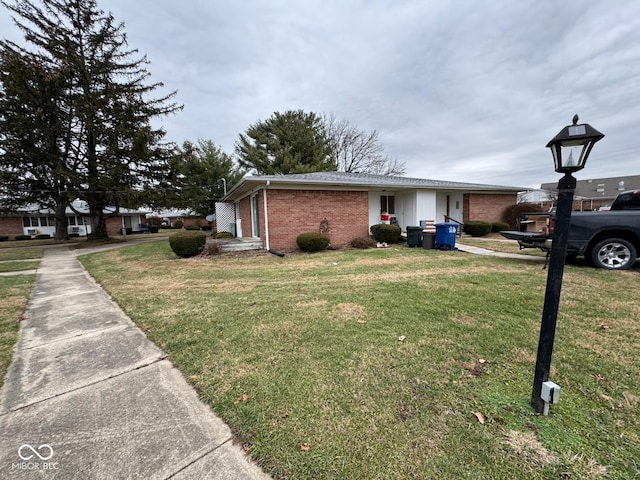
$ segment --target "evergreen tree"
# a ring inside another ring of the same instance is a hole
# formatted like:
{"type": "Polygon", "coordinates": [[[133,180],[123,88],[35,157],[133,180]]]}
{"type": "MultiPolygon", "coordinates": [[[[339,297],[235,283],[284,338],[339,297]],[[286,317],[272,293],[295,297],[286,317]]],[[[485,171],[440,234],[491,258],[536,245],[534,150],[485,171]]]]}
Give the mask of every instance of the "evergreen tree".
{"type": "Polygon", "coordinates": [[[164,130],[150,125],[153,118],[173,113],[182,107],[173,102],[174,92],[155,98],[148,98],[163,84],[148,83],[147,58],[137,56],[137,50],[128,48],[123,23],[116,23],[112,15],[99,10],[94,0],[25,0],[12,3],[2,0],[3,4],[19,18],[16,23],[25,35],[29,47],[22,47],[6,40],[0,43],[3,51],[11,51],[28,58],[37,58],[50,69],[60,72],[63,90],[56,102],[68,117],[66,139],[60,145],[69,166],[75,169],[68,188],[89,205],[93,238],[106,238],[105,209],[112,206],[111,216],[117,214],[121,206],[134,207],[157,198],[158,187],[170,184],[175,151],[172,145],[163,142],[164,130]]]}
{"type": "Polygon", "coordinates": [[[214,212],[215,202],[224,196],[226,188],[230,188],[242,178],[244,171],[236,166],[232,157],[210,140],[199,139],[196,145],[188,141],[184,142],[182,149],[181,162],[179,170],[180,174],[180,190],[174,206],[191,208],[201,215],[207,215],[214,212]]]}
{"type": "Polygon", "coordinates": [[[236,146],[240,166],[260,174],[272,175],[277,174],[304,173],[336,170],[336,165],[331,155],[330,143],[325,131],[321,117],[312,112],[308,113],[301,110],[293,111],[289,110],[284,113],[275,112],[268,120],[258,122],[248,128],[245,134],[241,134],[236,146]]]}
{"type": "Polygon", "coordinates": [[[11,211],[32,205],[54,211],[56,226],[56,240],[67,240],[65,208],[73,196],[70,185],[75,169],[68,156],[69,122],[66,105],[60,101],[64,90],[64,78],[60,71],[49,67],[37,57],[25,56],[8,49],[1,49],[0,54],[0,202],[3,210],[11,211]]]}

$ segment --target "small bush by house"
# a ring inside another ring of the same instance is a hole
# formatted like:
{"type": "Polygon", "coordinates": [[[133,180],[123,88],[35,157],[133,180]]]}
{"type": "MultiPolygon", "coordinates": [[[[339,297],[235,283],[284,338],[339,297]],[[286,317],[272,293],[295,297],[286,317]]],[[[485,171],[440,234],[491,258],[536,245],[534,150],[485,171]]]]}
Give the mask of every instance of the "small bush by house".
{"type": "Polygon", "coordinates": [[[9,240],[9,236],[3,235],[1,236],[0,237],[0,242],[8,241],[9,240]]]}
{"type": "Polygon", "coordinates": [[[80,236],[80,234],[78,233],[69,233],[68,236],[70,238],[79,238],[80,236]]]}
{"type": "Polygon", "coordinates": [[[185,229],[188,230],[193,231],[200,230],[200,227],[198,226],[186,226],[185,229]]]}
{"type": "Polygon", "coordinates": [[[369,237],[356,237],[350,243],[352,248],[361,249],[365,249],[372,248],[376,247],[377,243],[375,240],[369,237]]]}
{"type": "Polygon", "coordinates": [[[48,234],[37,234],[35,237],[35,239],[49,239],[52,237],[48,234]]]}
{"type": "Polygon", "coordinates": [[[508,224],[504,222],[493,222],[491,232],[496,233],[510,229],[509,224],[508,224]]]}
{"type": "Polygon", "coordinates": [[[296,238],[296,242],[298,246],[302,251],[309,252],[315,252],[319,251],[324,250],[329,246],[330,240],[328,236],[320,233],[311,232],[301,234],[296,238]]]}
{"type": "Polygon", "coordinates": [[[206,234],[201,231],[185,231],[176,233],[169,238],[170,247],[177,256],[185,258],[195,256],[201,252],[206,242],[206,234]]]}
{"type": "Polygon", "coordinates": [[[220,255],[222,252],[220,246],[218,242],[214,240],[210,240],[205,243],[202,253],[202,254],[208,256],[220,255]]]}
{"type": "Polygon", "coordinates": [[[15,238],[15,240],[31,240],[32,237],[29,235],[16,235],[15,238]]]}
{"type": "Polygon", "coordinates": [[[173,222],[172,227],[176,229],[182,229],[184,225],[184,224],[182,220],[177,220],[173,222]]]}
{"type": "Polygon", "coordinates": [[[212,234],[212,238],[220,239],[225,238],[233,238],[233,234],[229,232],[217,232],[219,233],[212,234]]]}
{"type": "Polygon", "coordinates": [[[370,230],[374,238],[377,242],[386,243],[399,243],[401,240],[401,229],[398,225],[384,224],[371,225],[370,230]]]}
{"type": "Polygon", "coordinates": [[[481,237],[486,235],[491,232],[492,228],[492,224],[487,222],[479,221],[469,221],[464,224],[464,232],[474,237],[481,237]]]}

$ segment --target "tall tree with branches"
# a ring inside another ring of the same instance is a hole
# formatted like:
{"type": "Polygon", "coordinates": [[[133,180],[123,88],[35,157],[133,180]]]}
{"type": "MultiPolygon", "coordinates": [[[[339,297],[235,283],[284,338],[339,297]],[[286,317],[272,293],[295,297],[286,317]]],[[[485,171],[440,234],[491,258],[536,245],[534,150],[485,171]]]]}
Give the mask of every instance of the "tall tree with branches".
{"type": "Polygon", "coordinates": [[[267,120],[258,122],[248,128],[245,134],[241,134],[236,146],[240,166],[257,173],[271,175],[275,174],[306,173],[322,171],[334,171],[336,167],[331,154],[329,140],[324,129],[321,117],[314,113],[301,110],[292,110],[282,113],[276,112],[267,120]]]}
{"type": "Polygon", "coordinates": [[[384,152],[384,148],[376,129],[369,132],[360,129],[345,120],[338,120],[332,115],[324,115],[323,120],[324,128],[330,141],[332,156],[339,172],[366,173],[382,175],[393,175],[398,176],[406,173],[405,163],[388,157],[384,152]]]}
{"type": "Polygon", "coordinates": [[[200,139],[195,143],[184,141],[181,151],[181,160],[179,169],[180,177],[180,187],[173,206],[180,207],[188,207],[202,215],[207,215],[215,211],[215,201],[223,197],[226,189],[230,188],[238,182],[244,174],[244,170],[236,165],[232,156],[226,153],[211,140],[200,139]]]}
{"type": "Polygon", "coordinates": [[[39,58],[23,56],[14,51],[2,49],[0,53],[0,207],[6,211],[12,211],[32,205],[53,211],[56,225],[56,240],[67,240],[66,218],[65,213],[66,207],[74,197],[71,184],[76,172],[68,158],[70,125],[67,104],[62,100],[65,87],[64,76],[59,70],[46,65],[39,58]]]}
{"type": "Polygon", "coordinates": [[[73,170],[68,189],[88,204],[93,238],[106,238],[106,216],[118,214],[120,207],[135,207],[145,202],[152,202],[159,186],[170,184],[176,146],[164,141],[164,129],[151,126],[152,119],[176,112],[183,107],[174,102],[175,92],[151,98],[163,84],[148,82],[150,74],[146,69],[147,59],[128,47],[123,23],[116,23],[112,15],[99,9],[95,0],[23,0],[12,2],[2,0],[3,5],[15,14],[14,21],[24,34],[27,47],[5,40],[0,43],[3,52],[11,52],[26,59],[36,59],[48,70],[59,72],[63,90],[56,99],[64,114],[67,130],[57,144],[67,168],[73,170]]]}

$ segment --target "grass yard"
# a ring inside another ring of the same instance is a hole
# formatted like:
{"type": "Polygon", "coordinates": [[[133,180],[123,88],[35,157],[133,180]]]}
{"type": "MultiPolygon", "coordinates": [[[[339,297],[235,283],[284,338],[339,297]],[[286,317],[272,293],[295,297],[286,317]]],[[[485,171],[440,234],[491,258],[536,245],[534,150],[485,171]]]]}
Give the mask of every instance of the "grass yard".
{"type": "Polygon", "coordinates": [[[458,240],[463,244],[492,250],[498,252],[523,254],[524,255],[542,256],[542,257],[546,256],[546,253],[538,249],[530,248],[524,249],[520,249],[519,244],[515,241],[505,241],[493,238],[474,238],[466,237],[458,240]]]}
{"type": "Polygon", "coordinates": [[[32,246],[26,247],[18,246],[17,242],[0,243],[0,261],[13,261],[17,260],[40,259],[43,255],[43,247],[39,246],[32,246]]]}
{"type": "Polygon", "coordinates": [[[309,255],[222,256],[211,259],[177,259],[164,241],[81,257],[85,266],[151,339],[163,349],[203,398],[230,426],[247,451],[275,478],[370,479],[514,479],[637,478],[640,474],[640,347],[638,287],[640,278],[637,272],[614,272],[567,265],[557,332],[551,378],[563,388],[560,403],[552,407],[550,417],[536,416],[529,404],[546,276],[540,264],[454,252],[402,248],[331,252],[309,255]]]}
{"type": "Polygon", "coordinates": [[[35,275],[17,275],[19,276],[0,277],[0,295],[3,299],[0,303],[0,389],[2,386],[7,369],[11,362],[13,352],[13,348],[18,338],[19,322],[26,308],[35,280],[35,275]]]}

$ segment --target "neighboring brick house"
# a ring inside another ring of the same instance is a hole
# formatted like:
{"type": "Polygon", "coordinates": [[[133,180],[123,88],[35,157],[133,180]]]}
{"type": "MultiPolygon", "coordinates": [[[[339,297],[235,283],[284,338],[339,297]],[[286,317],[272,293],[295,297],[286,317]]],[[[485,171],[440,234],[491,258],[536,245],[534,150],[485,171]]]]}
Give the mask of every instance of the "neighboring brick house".
{"type": "Polygon", "coordinates": [[[338,172],[316,172],[318,173],[262,176],[249,176],[240,181],[221,201],[235,205],[235,232],[238,237],[262,238],[265,249],[288,249],[296,247],[296,238],[300,233],[326,231],[334,245],[346,244],[356,237],[369,235],[369,226],[385,221],[396,223],[404,230],[408,226],[417,226],[424,220],[437,222],[456,221],[462,223],[472,220],[499,221],[504,208],[516,203],[517,193],[525,188],[398,177],[338,172]]]}
{"type": "MultiPolygon", "coordinates": [[[[31,235],[44,234],[55,235],[55,220],[51,211],[33,206],[29,206],[14,213],[0,216],[0,236],[7,236],[12,240],[17,235],[31,235]]],[[[116,236],[121,234],[123,227],[129,233],[141,231],[142,225],[146,223],[146,217],[147,211],[136,210],[121,208],[118,214],[105,219],[108,236],[116,236]]],[[[75,209],[83,215],[78,214],[69,208],[65,209],[67,229],[69,234],[77,234],[84,237],[91,230],[88,214],[88,207],[84,202],[76,200],[73,204],[75,209]]]]}
{"type": "MultiPolygon", "coordinates": [[[[591,211],[600,209],[602,207],[610,207],[618,194],[624,191],[631,190],[640,189],[640,175],[634,175],[630,176],[626,176],[577,180],[574,195],[573,211],[591,211]]],[[[540,189],[553,195],[557,195],[557,182],[555,183],[546,183],[541,185],[540,189]]],[[[550,208],[554,205],[552,201],[548,201],[544,203],[544,208],[550,208]]]]}

